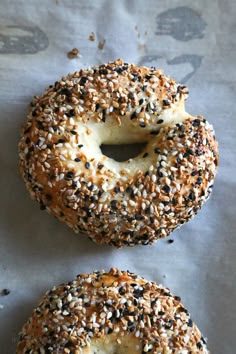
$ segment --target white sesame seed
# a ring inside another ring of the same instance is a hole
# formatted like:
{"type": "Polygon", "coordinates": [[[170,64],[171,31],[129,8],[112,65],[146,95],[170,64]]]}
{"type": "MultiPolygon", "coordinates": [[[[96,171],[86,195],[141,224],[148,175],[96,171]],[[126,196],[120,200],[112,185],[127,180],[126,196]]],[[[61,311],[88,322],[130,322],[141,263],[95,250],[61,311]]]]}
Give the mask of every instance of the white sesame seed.
{"type": "Polygon", "coordinates": [[[153,182],[155,183],[157,179],[156,175],[153,174],[152,177],[151,177],[153,182]]]}
{"type": "Polygon", "coordinates": [[[143,321],[141,319],[140,324],[140,328],[145,328],[145,325],[143,321]]]}
{"type": "Polygon", "coordinates": [[[142,193],[143,197],[143,198],[147,198],[147,191],[144,189],[142,193]]]}
{"type": "Polygon", "coordinates": [[[70,292],[67,297],[68,302],[71,302],[72,300],[72,296],[70,292]]]}
{"type": "Polygon", "coordinates": [[[45,161],[44,164],[46,168],[50,168],[51,167],[49,163],[45,161]]]}
{"type": "Polygon", "coordinates": [[[112,312],[108,312],[107,315],[107,319],[110,319],[112,316],[112,312]]]}

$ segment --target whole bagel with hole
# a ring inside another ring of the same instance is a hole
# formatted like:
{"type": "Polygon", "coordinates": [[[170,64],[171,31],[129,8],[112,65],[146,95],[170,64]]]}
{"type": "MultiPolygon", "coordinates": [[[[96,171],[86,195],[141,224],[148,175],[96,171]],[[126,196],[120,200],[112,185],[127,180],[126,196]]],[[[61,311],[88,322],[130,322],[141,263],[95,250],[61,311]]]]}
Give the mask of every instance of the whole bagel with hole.
{"type": "Polygon", "coordinates": [[[123,272],[113,268],[108,273],[100,272],[78,275],[74,281],[55,287],[44,296],[30,318],[21,331],[17,348],[17,354],[35,353],[96,354],[164,354],[173,353],[177,354],[208,353],[205,341],[197,327],[193,322],[188,311],[182,306],[180,297],[172,295],[168,289],[128,272],[123,272]]]}
{"type": "Polygon", "coordinates": [[[79,71],[64,77],[48,88],[42,96],[34,98],[27,120],[23,128],[19,147],[21,172],[32,198],[38,201],[43,208],[78,232],[86,233],[94,241],[120,247],[125,245],[148,244],[159,238],[167,236],[177,227],[191,219],[198,211],[209,196],[212,189],[218,163],[218,147],[212,126],[201,116],[193,117],[184,110],[184,102],[188,93],[186,86],[180,85],[154,68],[139,67],[133,64],[127,64],[120,59],[114,62],[79,71]],[[120,163],[104,155],[100,148],[101,144],[122,144],[146,142],[144,150],[136,157],[120,163]]]}

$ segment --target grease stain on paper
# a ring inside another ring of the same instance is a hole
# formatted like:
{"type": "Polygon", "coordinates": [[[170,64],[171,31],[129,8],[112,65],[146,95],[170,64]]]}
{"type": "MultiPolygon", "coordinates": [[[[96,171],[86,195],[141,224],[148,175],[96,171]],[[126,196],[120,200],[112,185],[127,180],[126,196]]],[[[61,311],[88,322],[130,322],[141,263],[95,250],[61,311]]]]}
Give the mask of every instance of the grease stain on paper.
{"type": "Polygon", "coordinates": [[[157,29],[155,33],[157,35],[168,35],[179,41],[187,41],[195,39],[200,39],[204,37],[204,32],[207,25],[200,14],[196,11],[188,7],[181,6],[183,7],[178,7],[166,10],[167,11],[162,12],[158,15],[156,19],[157,25],[157,29]]]}
{"type": "Polygon", "coordinates": [[[44,50],[48,47],[49,43],[48,37],[46,35],[40,28],[36,26],[14,25],[0,27],[0,54],[34,54],[40,51],[44,50]]]}

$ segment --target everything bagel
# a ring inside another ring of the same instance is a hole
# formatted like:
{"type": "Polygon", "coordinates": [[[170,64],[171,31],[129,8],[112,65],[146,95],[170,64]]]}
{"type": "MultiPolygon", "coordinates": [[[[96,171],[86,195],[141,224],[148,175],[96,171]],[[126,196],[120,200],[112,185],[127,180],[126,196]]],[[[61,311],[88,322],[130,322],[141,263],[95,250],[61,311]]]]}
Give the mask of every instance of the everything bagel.
{"type": "Polygon", "coordinates": [[[188,93],[186,86],[180,85],[154,68],[138,67],[133,64],[128,64],[120,60],[70,74],[48,88],[42,96],[34,98],[19,144],[20,162],[20,170],[32,198],[38,201],[43,208],[78,232],[87,233],[93,241],[105,243],[120,247],[124,245],[148,244],[159,238],[165,237],[173,230],[193,217],[207,199],[212,189],[218,163],[218,147],[212,126],[201,116],[194,117],[185,112],[184,103],[188,93]],[[100,148],[101,144],[123,144],[145,142],[146,146],[139,156],[123,162],[118,162],[104,155],[100,148]]]}
{"type": "Polygon", "coordinates": [[[55,287],[44,296],[29,320],[24,326],[21,332],[17,349],[17,354],[36,353],[112,354],[161,354],[174,353],[178,354],[197,353],[209,353],[205,341],[197,327],[193,322],[188,311],[182,306],[180,297],[172,295],[168,289],[128,272],[123,272],[113,268],[109,273],[99,272],[79,275],[74,281],[55,287]]]}

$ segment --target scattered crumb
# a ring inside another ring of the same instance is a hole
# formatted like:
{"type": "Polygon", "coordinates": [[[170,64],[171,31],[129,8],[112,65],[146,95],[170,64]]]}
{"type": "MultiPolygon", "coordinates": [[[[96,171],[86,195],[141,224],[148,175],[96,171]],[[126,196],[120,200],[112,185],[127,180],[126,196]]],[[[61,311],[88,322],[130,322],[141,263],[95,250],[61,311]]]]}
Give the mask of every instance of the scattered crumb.
{"type": "Polygon", "coordinates": [[[100,40],[98,44],[98,49],[103,50],[103,49],[105,45],[106,40],[104,39],[102,40],[100,40]]]}
{"type": "Polygon", "coordinates": [[[146,30],[144,34],[146,36],[148,33],[146,30]]]}
{"type": "Polygon", "coordinates": [[[136,24],[135,28],[136,32],[138,30],[138,26],[136,24]]]}
{"type": "Polygon", "coordinates": [[[174,240],[173,239],[169,239],[167,242],[170,244],[174,242],[174,240]]]}
{"type": "Polygon", "coordinates": [[[95,36],[94,32],[90,32],[92,33],[89,35],[89,40],[91,41],[95,41],[95,36]]]}
{"type": "Polygon", "coordinates": [[[166,278],[166,275],[164,273],[163,278],[166,278]]]}
{"type": "Polygon", "coordinates": [[[4,307],[1,303],[0,306],[0,310],[4,308],[4,307]]]}
{"type": "Polygon", "coordinates": [[[10,294],[10,290],[5,288],[5,289],[2,290],[1,293],[2,296],[6,296],[10,294]]]}
{"type": "Polygon", "coordinates": [[[77,48],[73,48],[72,50],[67,53],[67,57],[70,59],[78,58],[79,56],[79,50],[77,48]]]}

